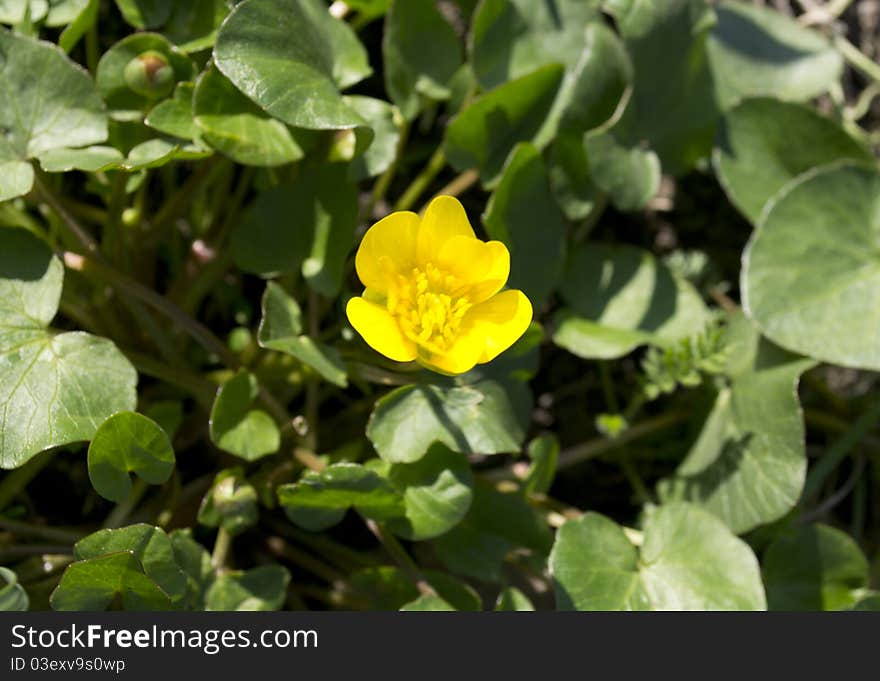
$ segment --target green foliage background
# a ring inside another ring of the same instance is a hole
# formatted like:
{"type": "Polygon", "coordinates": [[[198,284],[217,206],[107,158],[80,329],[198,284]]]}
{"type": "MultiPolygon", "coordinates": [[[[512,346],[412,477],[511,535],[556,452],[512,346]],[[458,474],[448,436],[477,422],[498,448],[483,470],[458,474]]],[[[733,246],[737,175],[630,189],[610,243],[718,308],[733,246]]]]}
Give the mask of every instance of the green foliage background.
{"type": "Polygon", "coordinates": [[[876,373],[880,368],[880,71],[877,32],[857,2],[795,4],[790,13],[745,0],[354,0],[329,4],[321,0],[0,0],[0,249],[0,609],[266,610],[283,609],[529,610],[534,609],[876,609],[880,600],[880,409],[876,373]],[[481,237],[505,241],[513,259],[509,285],[524,290],[535,306],[535,323],[510,351],[462,376],[448,378],[386,360],[369,349],[345,321],[345,301],[361,292],[352,257],[367,226],[393,210],[415,209],[439,192],[460,197],[481,237]]]}

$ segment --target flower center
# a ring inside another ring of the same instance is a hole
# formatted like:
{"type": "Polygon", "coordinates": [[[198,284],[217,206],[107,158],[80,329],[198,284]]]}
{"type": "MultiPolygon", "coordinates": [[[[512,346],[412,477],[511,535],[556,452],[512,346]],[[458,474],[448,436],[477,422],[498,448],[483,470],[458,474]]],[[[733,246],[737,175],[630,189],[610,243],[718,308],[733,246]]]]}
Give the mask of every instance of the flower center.
{"type": "Polygon", "coordinates": [[[419,345],[433,352],[444,352],[454,342],[459,333],[464,315],[472,305],[464,293],[465,289],[455,276],[444,271],[431,264],[427,264],[424,269],[414,268],[410,273],[397,275],[396,286],[391,288],[388,300],[388,309],[396,318],[405,335],[419,345]]]}

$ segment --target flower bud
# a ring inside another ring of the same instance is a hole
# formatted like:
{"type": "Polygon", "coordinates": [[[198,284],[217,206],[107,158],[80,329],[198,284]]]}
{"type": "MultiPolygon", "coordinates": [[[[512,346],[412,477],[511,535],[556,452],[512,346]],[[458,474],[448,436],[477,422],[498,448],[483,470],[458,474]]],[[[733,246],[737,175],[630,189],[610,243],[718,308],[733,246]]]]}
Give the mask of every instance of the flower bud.
{"type": "Polygon", "coordinates": [[[149,98],[156,99],[166,96],[171,93],[175,83],[174,71],[163,54],[149,49],[128,62],[124,70],[124,76],[126,83],[132,91],[149,98]]]}

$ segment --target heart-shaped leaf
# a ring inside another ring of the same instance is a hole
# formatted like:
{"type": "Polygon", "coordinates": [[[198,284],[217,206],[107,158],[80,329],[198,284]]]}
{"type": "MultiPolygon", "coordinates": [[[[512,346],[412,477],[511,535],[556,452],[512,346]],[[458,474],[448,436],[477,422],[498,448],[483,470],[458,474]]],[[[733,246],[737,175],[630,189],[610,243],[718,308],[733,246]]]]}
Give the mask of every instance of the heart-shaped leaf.
{"type": "Polygon", "coordinates": [[[5,163],[32,159],[56,148],[86,146],[107,139],[107,119],[104,104],[87,72],[67,58],[55,45],[16,34],[0,28],[0,163],[3,167],[0,183],[0,201],[30,192],[34,175],[20,163],[5,163]]]}
{"type": "Polygon", "coordinates": [[[269,611],[281,609],[285,601],[287,589],[290,579],[290,574],[286,569],[278,565],[264,565],[244,572],[240,571],[233,571],[220,574],[208,589],[205,595],[205,610],[210,611],[269,611]]]}
{"type": "Polygon", "coordinates": [[[578,519],[566,522],[558,532],[550,559],[550,568],[556,584],[557,608],[564,610],[761,610],[767,608],[758,562],[749,546],[735,536],[714,516],[690,504],[674,504],[660,507],[647,515],[640,549],[633,545],[621,526],[603,515],[591,512],[578,519]]]}
{"type": "Polygon", "coordinates": [[[814,365],[812,361],[792,356],[762,339],[751,323],[740,315],[731,320],[727,335],[731,358],[727,372],[732,380],[728,386],[719,390],[701,433],[673,477],[661,482],[659,492],[663,500],[686,500],[698,504],[722,519],[733,532],[740,534],[783,517],[796,505],[803,489],[807,465],[803,419],[796,388],[800,374],[814,365]]]}
{"type": "Polygon", "coordinates": [[[127,498],[131,489],[130,473],[134,473],[148,484],[161,484],[167,481],[173,470],[175,463],[174,451],[169,437],[163,429],[148,417],[132,412],[122,412],[109,417],[96,431],[88,450],[88,461],[89,477],[95,490],[110,501],[121,502],[127,498]]]}
{"type": "Polygon", "coordinates": [[[137,374],[129,362],[111,342],[82,332],[52,333],[47,327],[57,311],[62,287],[63,267],[46,245],[25,230],[0,228],[0,468],[16,468],[41,451],[73,442],[89,440],[104,420],[116,412],[135,409],[137,374]]]}
{"type": "Polygon", "coordinates": [[[270,415],[260,409],[252,409],[251,405],[258,395],[259,390],[256,378],[245,370],[241,370],[218,389],[211,412],[209,430],[211,439],[218,447],[247,461],[253,461],[278,451],[280,444],[280,432],[277,425],[270,415]]]}
{"type": "Polygon", "coordinates": [[[170,16],[174,4],[173,0],[115,0],[117,5],[125,20],[136,29],[156,28],[164,24],[170,16]]]}
{"type": "Polygon", "coordinates": [[[11,569],[4,567],[0,567],[0,612],[23,612],[28,610],[29,606],[29,597],[23,587],[18,583],[16,574],[11,569]]]}

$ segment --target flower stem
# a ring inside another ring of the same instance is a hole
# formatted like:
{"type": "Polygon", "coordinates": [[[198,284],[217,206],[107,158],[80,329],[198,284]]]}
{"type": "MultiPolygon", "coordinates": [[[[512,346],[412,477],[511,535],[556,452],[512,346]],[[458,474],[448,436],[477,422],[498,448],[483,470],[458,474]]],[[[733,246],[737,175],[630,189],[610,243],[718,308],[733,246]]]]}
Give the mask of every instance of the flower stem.
{"type": "Polygon", "coordinates": [[[446,157],[442,146],[439,146],[429,160],[423,169],[404,192],[395,204],[393,209],[399,211],[404,210],[408,210],[415,204],[431,183],[446,165],[446,157]]]}
{"type": "Polygon", "coordinates": [[[134,482],[127,498],[116,506],[106,519],[103,525],[103,529],[114,529],[122,526],[146,493],[149,485],[140,478],[136,478],[134,482]]]}
{"type": "Polygon", "coordinates": [[[364,518],[366,525],[378,540],[389,555],[398,565],[404,573],[415,585],[422,595],[437,596],[436,592],[421,572],[417,565],[396,538],[380,523],[368,518],[364,518]]]}
{"type": "Polygon", "coordinates": [[[232,542],[232,535],[226,529],[221,526],[218,531],[211,557],[211,562],[213,567],[218,570],[224,568],[226,565],[232,542]]]}

